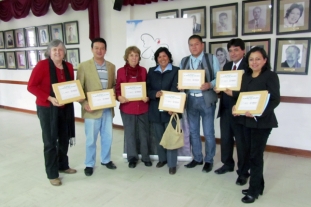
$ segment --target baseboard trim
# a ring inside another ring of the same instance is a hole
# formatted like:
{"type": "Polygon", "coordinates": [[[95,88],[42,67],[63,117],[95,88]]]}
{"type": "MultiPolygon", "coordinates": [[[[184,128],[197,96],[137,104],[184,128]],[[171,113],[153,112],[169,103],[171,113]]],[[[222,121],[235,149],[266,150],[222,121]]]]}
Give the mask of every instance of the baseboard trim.
{"type": "MultiPolygon", "coordinates": [[[[266,152],[270,152],[288,155],[295,156],[310,158],[311,158],[311,151],[284,147],[267,145],[265,150],[266,152]]],[[[36,114],[36,111],[29,110],[11,107],[0,105],[0,109],[1,108],[8,110],[16,111],[26,113],[32,114],[36,114]]],[[[113,128],[116,129],[124,129],[122,125],[119,125],[113,124],[113,128]]],[[[80,122],[84,122],[84,119],[82,118],[77,117],[76,116],[75,121],[80,122]]],[[[220,138],[216,138],[216,144],[220,144],[220,138]]],[[[205,137],[201,136],[201,139],[204,143],[204,138],[205,137]]]]}

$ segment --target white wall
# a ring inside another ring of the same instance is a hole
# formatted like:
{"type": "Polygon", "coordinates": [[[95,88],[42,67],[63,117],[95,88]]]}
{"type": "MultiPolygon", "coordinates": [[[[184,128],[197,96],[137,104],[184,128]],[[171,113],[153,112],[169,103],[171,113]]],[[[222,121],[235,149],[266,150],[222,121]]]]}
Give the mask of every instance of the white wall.
{"type": "MultiPolygon", "coordinates": [[[[124,65],[123,56],[126,45],[126,29],[125,25],[127,20],[141,19],[145,20],[150,19],[155,19],[155,13],[159,11],[175,9],[179,9],[179,15],[181,15],[181,9],[202,6],[206,6],[207,20],[207,37],[205,40],[208,47],[208,42],[213,41],[225,41],[229,38],[209,39],[209,29],[210,15],[209,17],[210,6],[216,6],[215,1],[197,0],[177,0],[166,2],[161,2],[145,5],[123,6],[121,12],[113,10],[113,0],[99,0],[99,8],[101,31],[101,36],[105,38],[107,42],[107,50],[106,59],[112,62],[119,68],[124,65]]],[[[311,150],[311,119],[309,115],[311,112],[311,107],[307,104],[301,104],[281,103],[276,110],[276,114],[279,122],[279,128],[273,130],[268,142],[269,145],[279,146],[307,150],[311,150]]],[[[80,45],[67,46],[70,48],[80,47],[81,62],[93,57],[90,51],[90,41],[88,38],[88,11],[73,11],[70,7],[65,15],[59,16],[50,11],[45,17],[38,18],[31,15],[24,19],[18,20],[12,19],[9,23],[0,22],[0,31],[19,28],[30,26],[36,26],[77,20],[79,23],[80,45]]],[[[35,110],[34,97],[26,91],[26,86],[21,85],[0,84],[0,105],[13,107],[31,110],[35,110]]],[[[281,86],[281,96],[311,97],[311,90],[305,90],[311,88],[311,74],[305,76],[301,75],[279,75],[281,86]]],[[[245,40],[250,39],[256,39],[271,38],[271,52],[272,56],[271,61],[272,67],[274,64],[274,52],[277,37],[283,38],[296,37],[310,37],[311,33],[304,33],[292,35],[276,35],[276,18],[274,18],[273,26],[273,34],[241,36],[241,30],[242,8],[242,0],[233,1],[231,0],[218,0],[217,5],[238,2],[239,15],[238,20],[239,26],[238,33],[239,37],[245,40]]],[[[28,81],[31,71],[0,70],[0,80],[9,80],[28,81]]],[[[116,116],[113,123],[122,125],[118,107],[116,107],[116,116]]],[[[216,137],[220,137],[219,128],[219,119],[215,120],[216,137]]],[[[80,117],[80,108],[79,104],[75,104],[75,108],[76,116],[80,117]]],[[[276,2],[275,0],[274,11],[274,17],[276,17],[276,2]]],[[[175,65],[180,65],[176,61],[175,65]]],[[[187,44],[186,42],[180,44],[187,44]]]]}

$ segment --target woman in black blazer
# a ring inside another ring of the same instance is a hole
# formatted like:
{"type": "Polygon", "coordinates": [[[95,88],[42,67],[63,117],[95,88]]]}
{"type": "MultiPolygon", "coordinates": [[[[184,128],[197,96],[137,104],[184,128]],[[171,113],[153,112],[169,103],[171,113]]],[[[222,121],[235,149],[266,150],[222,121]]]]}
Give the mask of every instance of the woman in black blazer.
{"type": "Polygon", "coordinates": [[[161,90],[176,92],[178,92],[177,84],[178,80],[178,72],[179,68],[172,65],[172,56],[168,49],[164,47],[160,47],[154,54],[154,58],[157,66],[150,68],[147,77],[147,91],[149,99],[149,120],[152,124],[156,141],[157,147],[157,152],[159,159],[159,161],[156,166],[158,168],[162,167],[166,164],[168,164],[170,174],[176,174],[177,156],[177,149],[171,150],[166,150],[159,144],[166,128],[169,122],[172,112],[163,111],[159,111],[158,107],[159,105],[160,97],[162,94],[161,90]]]}
{"type": "MultiPolygon", "coordinates": [[[[278,123],[275,115],[274,110],[280,103],[280,89],[279,80],[277,74],[271,71],[269,59],[264,49],[258,47],[254,47],[247,53],[246,58],[248,62],[248,66],[251,70],[246,71],[242,78],[241,88],[240,92],[256,91],[267,90],[270,95],[269,101],[262,115],[255,117],[247,111],[244,116],[240,116],[239,121],[244,127],[246,143],[248,147],[248,152],[247,153],[250,159],[250,177],[249,188],[241,192],[246,196],[242,198],[242,203],[253,203],[260,193],[261,196],[264,189],[263,166],[263,155],[267,141],[272,129],[278,127],[278,123]]],[[[233,97],[238,98],[239,92],[233,92],[233,97]]],[[[233,115],[237,115],[234,112],[236,106],[233,106],[233,115]]]]}

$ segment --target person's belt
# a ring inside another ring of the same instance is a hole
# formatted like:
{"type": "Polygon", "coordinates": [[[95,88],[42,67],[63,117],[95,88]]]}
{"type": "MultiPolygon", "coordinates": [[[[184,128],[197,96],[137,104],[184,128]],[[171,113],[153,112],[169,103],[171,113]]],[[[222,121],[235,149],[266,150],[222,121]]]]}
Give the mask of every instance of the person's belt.
{"type": "Polygon", "coordinates": [[[190,93],[191,96],[198,97],[202,97],[204,95],[201,93],[190,93]]]}

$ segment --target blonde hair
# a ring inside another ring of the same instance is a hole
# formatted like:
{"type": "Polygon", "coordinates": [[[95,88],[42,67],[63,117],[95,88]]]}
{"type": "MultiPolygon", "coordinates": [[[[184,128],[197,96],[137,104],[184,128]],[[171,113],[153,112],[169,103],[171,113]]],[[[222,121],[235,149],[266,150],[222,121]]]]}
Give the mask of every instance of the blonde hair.
{"type": "Polygon", "coordinates": [[[141,52],[139,48],[135,46],[131,46],[127,48],[126,47],[125,53],[123,57],[126,62],[127,62],[128,57],[131,52],[137,53],[139,56],[139,62],[141,59],[141,52]]]}

